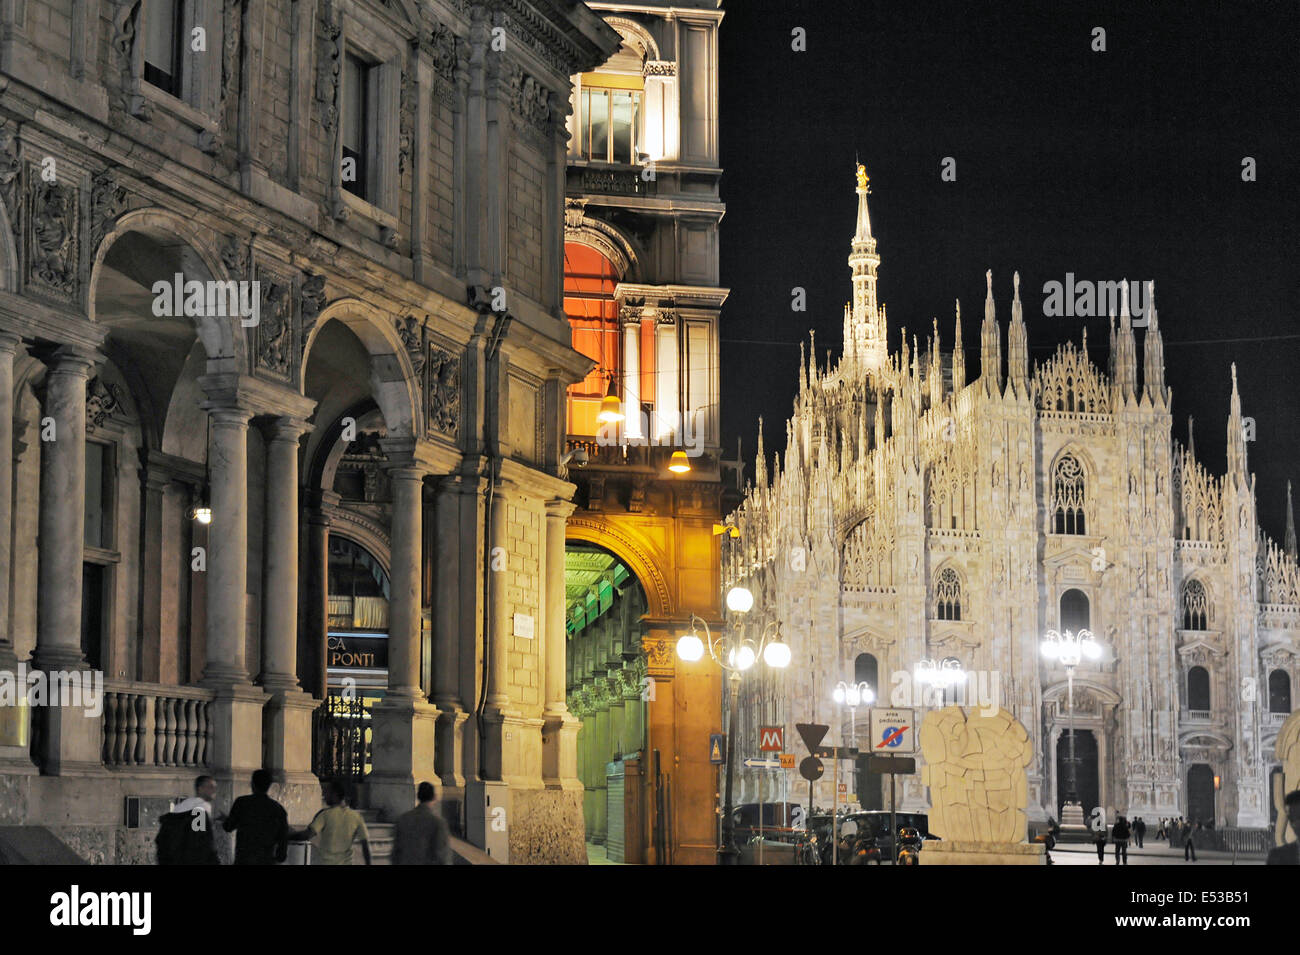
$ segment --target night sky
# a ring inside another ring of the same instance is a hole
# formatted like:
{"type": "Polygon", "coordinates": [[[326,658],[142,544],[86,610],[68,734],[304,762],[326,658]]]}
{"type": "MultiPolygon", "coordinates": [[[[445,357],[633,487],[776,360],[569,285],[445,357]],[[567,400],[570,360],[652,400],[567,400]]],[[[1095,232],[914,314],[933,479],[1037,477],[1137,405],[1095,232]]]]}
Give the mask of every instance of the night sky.
{"type": "MultiPolygon", "coordinates": [[[[1043,284],[1055,280],[1154,280],[1177,438],[1186,441],[1186,416],[1195,416],[1197,454],[1214,474],[1223,474],[1231,363],[1236,361],[1244,415],[1256,418],[1257,438],[1248,448],[1265,532],[1282,542],[1286,480],[1300,481],[1295,429],[1300,419],[1297,237],[1299,228],[1300,4],[962,4],[804,0],[730,0],[721,31],[722,276],[731,293],[722,313],[721,371],[723,448],[731,458],[740,437],[750,479],[760,413],[766,418],[767,451],[781,450],[797,384],[798,342],[815,328],[820,366],[829,347],[839,356],[843,307],[851,294],[847,256],[855,219],[854,160],[860,156],[871,178],[871,219],[880,257],[878,295],[888,307],[892,353],[903,327],[924,339],[937,315],[945,351],[951,348],[954,298],[961,298],[968,379],[976,378],[986,270],[991,268],[1005,355],[1014,270],[1019,270],[1032,361],[1044,362],[1062,340],[1079,341],[1085,319],[1044,316],[1043,284]],[[807,289],[807,312],[791,311],[791,288],[807,289]],[[794,27],[807,30],[807,52],[790,49],[794,27]],[[940,181],[941,161],[956,159],[956,182],[940,181]],[[1242,182],[1242,159],[1256,159],[1256,182],[1242,182]],[[1094,26],[1106,30],[1106,53],[1092,52],[1094,26]]],[[[1086,319],[1091,359],[1107,372],[1107,319],[1086,319]]],[[[1141,377],[1142,330],[1135,330],[1141,377]]]]}

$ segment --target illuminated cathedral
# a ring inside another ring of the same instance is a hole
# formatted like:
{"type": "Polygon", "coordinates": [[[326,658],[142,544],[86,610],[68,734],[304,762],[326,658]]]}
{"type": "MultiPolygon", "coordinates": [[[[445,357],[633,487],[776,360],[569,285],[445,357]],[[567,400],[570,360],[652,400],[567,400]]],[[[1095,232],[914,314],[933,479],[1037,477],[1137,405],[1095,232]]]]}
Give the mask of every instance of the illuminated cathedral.
{"type": "MultiPolygon", "coordinates": [[[[1108,368],[1093,362],[1087,342],[1063,344],[1044,364],[1031,363],[1017,274],[1006,327],[999,320],[990,273],[977,354],[967,354],[961,339],[960,302],[952,342],[942,342],[937,322],[922,342],[903,333],[900,352],[889,352],[886,310],[877,300],[878,252],[869,217],[867,176],[858,166],[856,227],[849,257],[853,293],[844,313],[842,355],[821,365],[803,349],[784,455],[767,456],[760,441],[753,484],[730,519],[740,536],[723,538],[723,586],[750,586],[762,615],[779,621],[795,660],[787,672],[746,677],[739,738],[755,738],[758,725],[824,721],[846,746],[866,732],[866,711],[835,707],[830,697],[837,682],[868,681],[883,704],[896,697],[900,678],[945,658],[990,688],[1028,730],[1036,757],[1029,767],[1030,819],[1058,818],[1069,787],[1067,674],[1040,649],[1048,630],[1091,631],[1104,652],[1074,671],[1075,783],[1082,804],[1151,819],[1178,815],[1228,826],[1264,828],[1273,816],[1274,738],[1292,706],[1292,689],[1300,673],[1300,577],[1290,505],[1284,546],[1271,541],[1259,527],[1234,366],[1231,370],[1226,474],[1214,475],[1196,456],[1190,421],[1186,444],[1174,438],[1158,314],[1149,288],[1140,353],[1126,295],[1111,323],[1108,368]]],[[[876,809],[888,803],[888,779],[858,770],[841,800],[876,809]]],[[[900,809],[925,810],[929,799],[918,775],[900,777],[900,809]]],[[[829,765],[811,800],[821,808],[833,802],[829,765]]],[[[737,803],[757,799],[758,778],[746,770],[737,803]]],[[[792,782],[789,798],[802,802],[806,784],[792,782]]]]}

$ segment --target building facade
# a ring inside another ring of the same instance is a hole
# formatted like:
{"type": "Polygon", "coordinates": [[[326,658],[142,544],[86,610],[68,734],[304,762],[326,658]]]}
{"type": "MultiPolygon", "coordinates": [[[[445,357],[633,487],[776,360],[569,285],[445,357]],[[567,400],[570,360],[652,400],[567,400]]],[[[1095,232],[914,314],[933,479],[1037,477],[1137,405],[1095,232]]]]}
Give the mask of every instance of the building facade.
{"type": "Polygon", "coordinates": [[[575,720],[566,705],[564,547],[573,491],[562,462],[566,390],[591,364],[572,348],[562,301],[565,174],[571,75],[593,68],[618,49],[618,35],[578,0],[256,0],[252,2],[43,0],[5,6],[0,70],[0,667],[105,677],[103,707],[9,706],[0,721],[0,822],[47,827],[88,861],[152,861],[152,826],[123,824],[123,805],[159,812],[202,771],[218,778],[218,805],[245,791],[250,771],[267,765],[296,825],[319,807],[318,776],[350,776],[361,804],[386,818],[411,806],[418,781],[434,781],[448,815],[469,840],[512,862],[584,861],[575,720]]]}
{"type": "Polygon", "coordinates": [[[616,859],[662,863],[712,863],[716,857],[716,768],[709,762],[708,737],[720,727],[718,671],[703,664],[682,666],[671,651],[693,612],[715,621],[719,606],[718,552],[713,529],[721,514],[722,475],[718,431],[718,321],[727,290],[719,287],[718,226],[725,209],[719,195],[717,32],[722,18],[719,0],[590,4],[623,40],[617,52],[596,69],[575,76],[566,183],[565,300],[575,347],[595,363],[588,377],[568,389],[567,448],[583,450],[589,463],[570,470],[578,507],[569,522],[569,707],[585,721],[578,742],[588,838],[616,859]],[[611,402],[622,419],[599,421],[611,402]]]}
{"type": "MultiPolygon", "coordinates": [[[[748,582],[768,614],[780,620],[796,661],[787,675],[755,681],[748,689],[741,738],[753,737],[759,724],[825,721],[847,743],[865,733],[863,709],[855,736],[849,713],[830,702],[837,681],[866,680],[884,705],[938,706],[937,697],[920,694],[914,675],[936,661],[954,658],[969,675],[958,703],[1005,706],[1027,727],[1037,757],[1029,769],[1031,819],[1059,818],[1067,787],[1067,674],[1040,651],[1047,630],[1091,630],[1104,653],[1075,672],[1076,780],[1086,810],[1096,805],[1149,819],[1177,815],[1242,827],[1266,827],[1273,812],[1274,743],[1300,677],[1300,607],[1294,526],[1289,521],[1284,547],[1270,540],[1258,525],[1235,367],[1231,374],[1226,475],[1213,475],[1197,458],[1190,428],[1186,445],[1174,438],[1158,315],[1151,300],[1140,355],[1126,289],[1112,310],[1109,370],[1094,365],[1085,337],[1032,368],[1017,274],[1005,336],[997,318],[991,274],[980,333],[978,376],[968,376],[959,309],[951,349],[942,348],[937,324],[923,343],[903,333],[901,352],[888,353],[886,308],[877,301],[878,246],[871,232],[866,174],[858,167],[856,230],[851,242],[852,302],[844,309],[844,350],[837,362],[801,359],[784,460],[758,454],[755,483],[733,517],[742,534],[723,553],[724,583],[748,582]]],[[[888,782],[859,772],[848,801],[879,809],[888,782]]],[[[901,805],[924,810],[928,797],[917,776],[900,777],[901,805]]],[[[812,796],[821,808],[832,804],[829,769],[812,796]]]]}

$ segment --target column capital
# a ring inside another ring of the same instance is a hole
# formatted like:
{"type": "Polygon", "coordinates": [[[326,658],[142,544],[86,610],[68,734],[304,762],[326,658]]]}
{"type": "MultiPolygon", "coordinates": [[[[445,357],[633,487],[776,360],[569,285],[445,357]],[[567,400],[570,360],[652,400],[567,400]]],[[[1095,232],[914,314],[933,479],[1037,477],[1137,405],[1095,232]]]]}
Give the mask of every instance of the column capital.
{"type": "Polygon", "coordinates": [[[577,507],[576,503],[570,500],[556,498],[546,502],[546,514],[549,519],[556,519],[567,520],[575,511],[577,507]]]}
{"type": "Polygon", "coordinates": [[[264,434],[268,441],[282,441],[297,444],[304,434],[312,430],[314,426],[304,419],[292,415],[265,416],[259,420],[264,434]]]}
{"type": "Polygon", "coordinates": [[[78,375],[89,379],[94,366],[105,362],[105,356],[96,350],[79,344],[62,344],[48,350],[40,349],[40,356],[50,372],[78,375]]]}
{"type": "Polygon", "coordinates": [[[0,354],[13,354],[18,351],[22,344],[22,340],[20,336],[13,332],[0,328],[0,354]]]}
{"type": "Polygon", "coordinates": [[[219,404],[209,401],[200,405],[208,414],[214,425],[234,426],[246,429],[253,415],[252,410],[246,407],[219,404]]]}
{"type": "Polygon", "coordinates": [[[394,469],[408,469],[419,470],[423,474],[440,474],[452,472],[459,461],[459,454],[450,454],[432,443],[408,436],[382,438],[379,443],[389,462],[388,467],[390,471],[394,469]]]}

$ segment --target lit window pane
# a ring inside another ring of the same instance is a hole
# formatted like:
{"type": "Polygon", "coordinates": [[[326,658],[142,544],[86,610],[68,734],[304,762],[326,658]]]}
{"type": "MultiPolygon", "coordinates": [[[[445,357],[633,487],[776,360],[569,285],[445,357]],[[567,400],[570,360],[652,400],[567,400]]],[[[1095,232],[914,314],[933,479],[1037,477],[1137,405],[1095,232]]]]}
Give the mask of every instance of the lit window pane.
{"type": "Polygon", "coordinates": [[[607,161],[609,148],[609,106],[608,91],[594,89],[590,94],[590,143],[589,158],[598,161],[607,161]]]}
{"type": "Polygon", "coordinates": [[[635,107],[633,94],[627,91],[613,91],[612,125],[613,137],[613,161],[629,163],[635,159],[632,153],[635,107]]]}
{"type": "Polygon", "coordinates": [[[105,446],[94,442],[86,442],[86,452],[84,510],[84,542],[86,546],[97,547],[104,547],[105,467],[106,451],[105,446]]]}
{"type": "Polygon", "coordinates": [[[344,164],[343,188],[362,198],[366,197],[368,146],[367,138],[369,66],[355,56],[347,55],[344,72],[340,121],[343,159],[351,161],[344,164]]]}
{"type": "Polygon", "coordinates": [[[179,93],[177,50],[179,22],[178,12],[179,0],[147,0],[144,10],[145,54],[145,80],[175,95],[179,93]]]}

